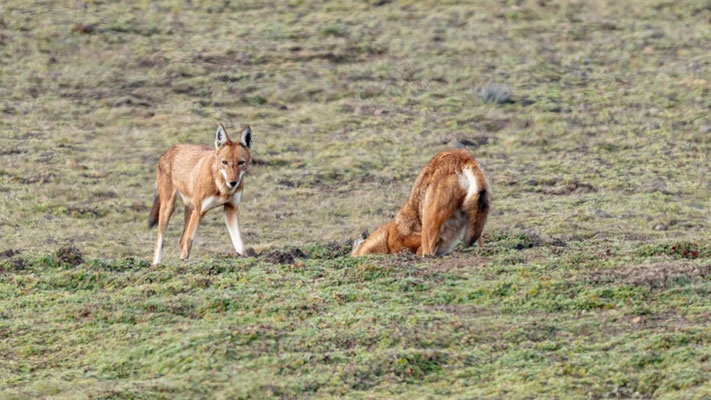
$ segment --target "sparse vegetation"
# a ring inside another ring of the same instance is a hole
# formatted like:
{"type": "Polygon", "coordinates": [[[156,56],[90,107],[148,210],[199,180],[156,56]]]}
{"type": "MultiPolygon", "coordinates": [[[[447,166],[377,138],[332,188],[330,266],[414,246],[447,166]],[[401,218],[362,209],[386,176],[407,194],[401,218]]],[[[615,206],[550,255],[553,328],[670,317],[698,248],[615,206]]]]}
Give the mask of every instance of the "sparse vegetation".
{"type": "Polygon", "coordinates": [[[709,273],[710,148],[711,10],[702,0],[617,2],[591,1],[360,2],[132,1],[5,1],[0,6],[0,399],[329,398],[705,398],[711,396],[709,273]],[[190,263],[177,261],[180,226],[175,216],[167,231],[165,265],[149,266],[155,234],[145,229],[158,155],[173,143],[211,144],[217,122],[225,122],[229,134],[248,122],[254,130],[254,165],[246,179],[240,219],[246,245],[255,247],[257,257],[235,258],[221,213],[209,213],[201,224],[190,263]],[[364,225],[371,229],[392,217],[405,198],[419,169],[434,153],[450,146],[467,147],[484,168],[494,190],[483,250],[459,248],[451,257],[418,259],[412,256],[349,258],[350,243],[364,225]]]}

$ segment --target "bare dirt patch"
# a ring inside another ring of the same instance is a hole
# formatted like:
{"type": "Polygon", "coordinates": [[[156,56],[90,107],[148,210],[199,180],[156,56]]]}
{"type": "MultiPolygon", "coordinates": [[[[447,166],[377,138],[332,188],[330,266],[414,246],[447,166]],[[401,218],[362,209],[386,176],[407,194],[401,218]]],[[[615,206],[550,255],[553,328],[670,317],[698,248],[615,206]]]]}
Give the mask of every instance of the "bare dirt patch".
{"type": "Polygon", "coordinates": [[[408,267],[413,265],[418,262],[421,262],[427,258],[419,257],[407,250],[404,250],[399,253],[390,255],[386,258],[375,261],[375,266],[385,266],[404,267],[408,267]]]}
{"type": "Polygon", "coordinates": [[[602,270],[594,272],[590,276],[590,280],[596,284],[603,283],[619,283],[646,286],[653,288],[662,288],[670,284],[703,278],[711,275],[711,265],[706,265],[700,266],[689,262],[681,261],[670,261],[648,264],[632,265],[613,270],[602,270]]]}
{"type": "Polygon", "coordinates": [[[74,217],[87,218],[96,218],[103,217],[105,213],[99,210],[92,207],[68,207],[65,213],[70,216],[74,217]]]}
{"type": "Polygon", "coordinates": [[[547,194],[554,195],[561,195],[582,194],[591,193],[597,191],[593,185],[589,184],[575,181],[568,184],[561,188],[552,189],[544,192],[547,194]]]}
{"type": "Polygon", "coordinates": [[[0,271],[7,269],[16,271],[24,269],[26,264],[25,260],[20,255],[20,251],[13,249],[9,249],[0,253],[0,271]]]}
{"type": "Polygon", "coordinates": [[[340,257],[345,256],[350,254],[352,249],[352,243],[350,239],[347,239],[339,241],[332,241],[327,243],[318,249],[308,251],[308,255],[310,258],[333,259],[340,257]]]}
{"type": "Polygon", "coordinates": [[[20,254],[20,251],[13,249],[8,249],[8,250],[1,252],[0,253],[0,260],[2,260],[7,259],[20,254]]]}
{"type": "Polygon", "coordinates": [[[0,150],[0,156],[12,155],[21,154],[27,153],[27,150],[16,148],[10,148],[12,149],[8,149],[0,150]]]}
{"type": "Polygon", "coordinates": [[[446,273],[456,269],[466,268],[479,267],[489,262],[491,260],[485,257],[465,255],[451,255],[453,256],[448,256],[430,264],[421,269],[426,273],[446,273]]]}
{"type": "Polygon", "coordinates": [[[57,262],[68,264],[72,266],[76,266],[82,263],[83,260],[82,255],[78,248],[73,245],[66,245],[58,249],[55,260],[57,262]]]}
{"type": "Polygon", "coordinates": [[[279,249],[271,250],[261,255],[260,255],[266,262],[274,264],[293,264],[296,258],[305,258],[306,254],[299,248],[294,247],[280,250],[279,249]]]}

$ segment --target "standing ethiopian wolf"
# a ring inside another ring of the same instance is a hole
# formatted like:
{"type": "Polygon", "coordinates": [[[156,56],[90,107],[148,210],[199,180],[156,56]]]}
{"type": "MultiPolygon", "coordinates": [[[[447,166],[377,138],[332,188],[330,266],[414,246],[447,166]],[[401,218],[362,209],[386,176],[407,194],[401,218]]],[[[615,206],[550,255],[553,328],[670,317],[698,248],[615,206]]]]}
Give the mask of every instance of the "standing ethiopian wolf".
{"type": "Polygon", "coordinates": [[[244,247],[238,223],[238,209],[244,184],[243,178],[251,161],[251,129],[248,125],[244,127],[239,142],[232,142],[225,131],[224,127],[221,123],[216,131],[215,151],[201,145],[184,144],[171,146],[159,159],[156,169],[156,193],[149,219],[149,229],[158,224],[158,236],[154,252],[153,265],[161,262],[164,232],[173,212],[176,196],[179,192],[185,206],[184,227],[180,238],[181,258],[186,259],[190,257],[191,248],[200,220],[207,211],[218,206],[224,206],[226,225],[236,251],[240,254],[244,255],[244,247]]]}
{"type": "Polygon", "coordinates": [[[380,227],[369,237],[366,230],[354,243],[352,255],[379,254],[397,253],[406,248],[419,256],[430,255],[445,255],[451,253],[458,242],[463,239],[466,246],[470,246],[477,240],[480,248],[483,246],[481,236],[488,214],[490,203],[489,193],[490,189],[488,181],[475,160],[471,158],[467,150],[444,150],[434,156],[426,165],[419,174],[407,200],[393,220],[380,227]]]}

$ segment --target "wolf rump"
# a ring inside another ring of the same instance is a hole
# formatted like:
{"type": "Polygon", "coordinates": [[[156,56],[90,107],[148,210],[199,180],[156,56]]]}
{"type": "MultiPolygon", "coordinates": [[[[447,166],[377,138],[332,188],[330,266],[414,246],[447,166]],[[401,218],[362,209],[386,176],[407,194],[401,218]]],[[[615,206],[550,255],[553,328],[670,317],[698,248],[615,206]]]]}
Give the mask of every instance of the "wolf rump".
{"type": "Polygon", "coordinates": [[[444,150],[434,156],[420,172],[413,186],[408,199],[393,220],[381,226],[369,236],[366,230],[354,243],[352,255],[379,254],[397,253],[406,249],[420,256],[429,255],[445,255],[450,253],[463,237],[465,246],[470,246],[477,240],[480,248],[484,245],[481,236],[490,207],[489,183],[476,161],[470,157],[467,150],[444,150]]]}

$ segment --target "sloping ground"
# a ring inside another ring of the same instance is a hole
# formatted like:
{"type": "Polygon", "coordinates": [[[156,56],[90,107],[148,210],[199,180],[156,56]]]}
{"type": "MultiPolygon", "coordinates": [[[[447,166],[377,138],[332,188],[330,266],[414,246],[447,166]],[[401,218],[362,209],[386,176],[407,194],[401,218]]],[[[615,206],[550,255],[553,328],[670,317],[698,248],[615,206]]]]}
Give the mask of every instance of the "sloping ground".
{"type": "Polygon", "coordinates": [[[709,354],[710,162],[711,11],[706,0],[578,1],[275,1],[47,1],[5,0],[0,3],[0,398],[128,399],[353,397],[358,398],[711,398],[709,354]],[[211,144],[218,121],[229,131],[247,122],[253,126],[255,163],[247,177],[240,217],[246,244],[258,250],[259,258],[236,259],[219,211],[208,213],[198,232],[191,262],[177,262],[179,215],[167,230],[165,266],[148,266],[156,234],[145,229],[157,158],[171,143],[211,144]],[[445,259],[419,259],[405,255],[355,260],[347,257],[347,239],[390,218],[404,200],[420,167],[440,149],[466,146],[484,168],[493,188],[492,211],[484,236],[485,250],[467,249],[445,259]]]}
{"type": "Polygon", "coordinates": [[[463,398],[678,398],[711,396],[711,332],[709,328],[711,288],[707,263],[667,255],[643,256],[638,252],[607,246],[603,252],[589,253],[592,243],[551,244],[532,237],[499,235],[488,244],[484,255],[464,251],[441,259],[421,259],[408,255],[356,259],[343,255],[348,247],[336,244],[266,251],[255,258],[222,257],[153,267],[133,258],[114,261],[84,259],[71,266],[81,255],[65,248],[44,258],[12,253],[0,262],[0,398],[101,399],[371,397],[389,398],[438,397],[463,398]]]}

